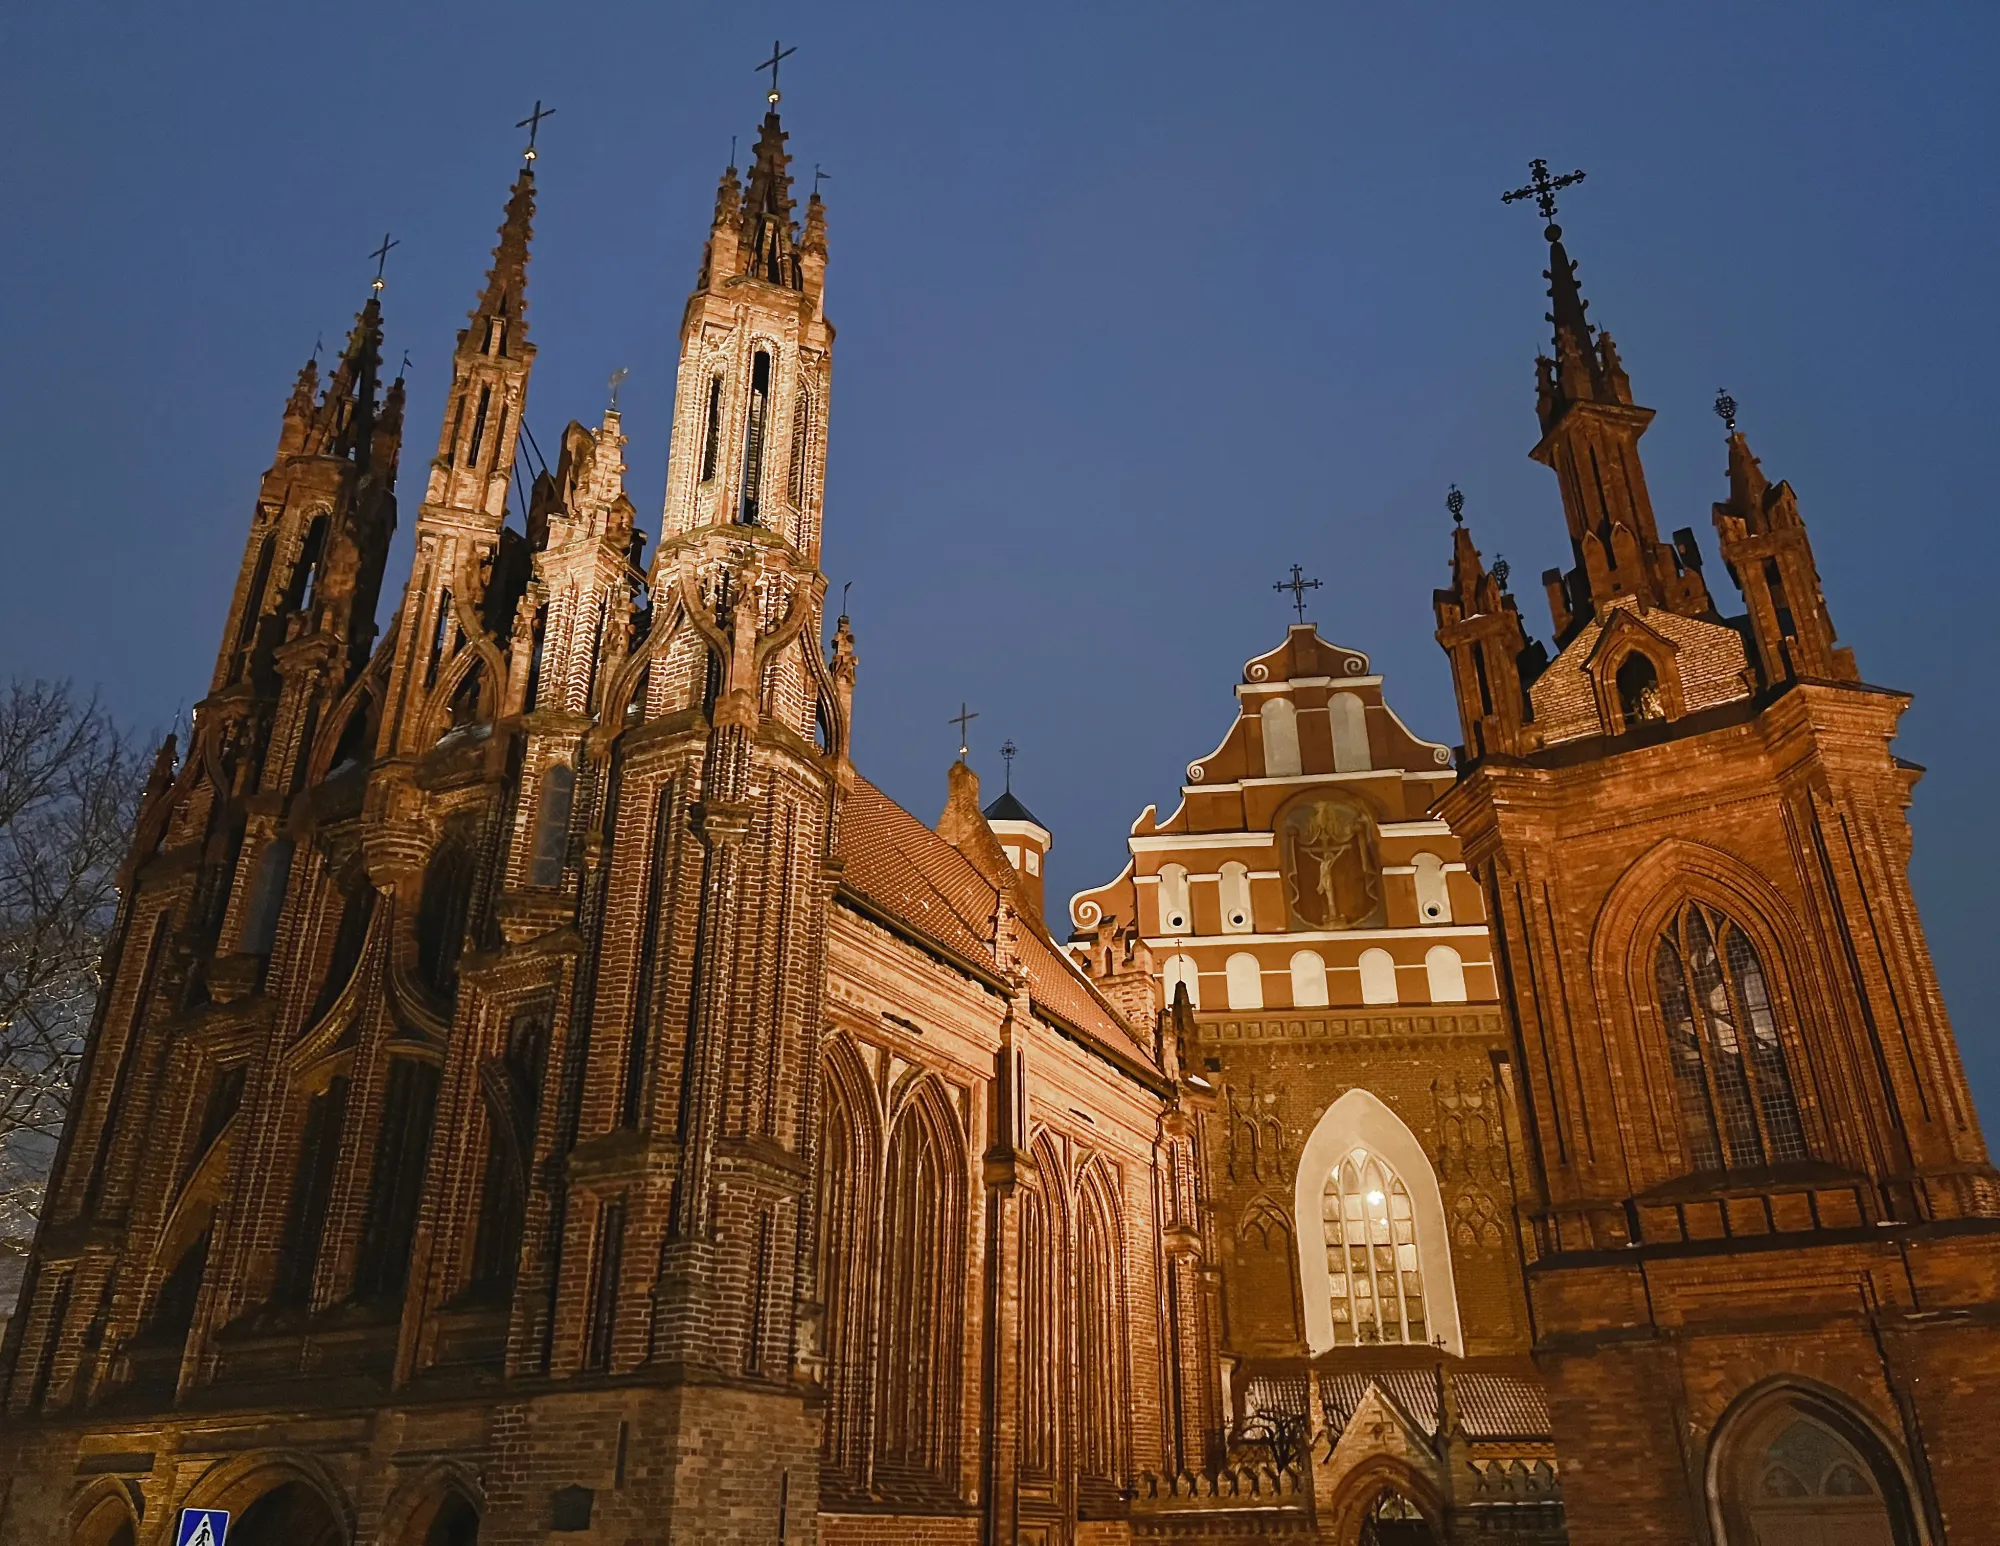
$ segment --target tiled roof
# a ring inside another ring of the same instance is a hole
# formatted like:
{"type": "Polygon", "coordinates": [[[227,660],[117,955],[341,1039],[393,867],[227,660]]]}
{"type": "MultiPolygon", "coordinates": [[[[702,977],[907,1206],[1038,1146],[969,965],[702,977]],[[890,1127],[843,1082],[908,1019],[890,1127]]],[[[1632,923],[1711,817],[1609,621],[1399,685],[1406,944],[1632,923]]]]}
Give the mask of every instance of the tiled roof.
{"type": "Polygon", "coordinates": [[[1552,1428],[1545,1391],[1533,1380],[1507,1375],[1466,1373],[1454,1379],[1461,1423],[1469,1438],[1551,1438],[1552,1428]]]}
{"type": "MultiPolygon", "coordinates": [[[[1451,1376],[1460,1424],[1469,1439],[1545,1439],[1553,1436],[1545,1393],[1535,1381],[1515,1375],[1465,1372],[1451,1376]]],[[[1344,1429],[1371,1384],[1377,1386],[1428,1436],[1435,1434],[1438,1422],[1438,1393],[1435,1372],[1423,1369],[1392,1369],[1363,1373],[1322,1373],[1321,1390],[1330,1420],[1344,1429]]]]}
{"type": "MultiPolygon", "coordinates": [[[[955,848],[865,779],[857,778],[842,817],[843,885],[867,903],[929,940],[989,971],[998,971],[991,938],[999,891],[955,848]]],[[[1017,932],[1031,999],[1036,1007],[1128,1056],[1140,1044],[1123,1017],[1097,994],[1029,913],[1021,918],[1017,932]]]]}

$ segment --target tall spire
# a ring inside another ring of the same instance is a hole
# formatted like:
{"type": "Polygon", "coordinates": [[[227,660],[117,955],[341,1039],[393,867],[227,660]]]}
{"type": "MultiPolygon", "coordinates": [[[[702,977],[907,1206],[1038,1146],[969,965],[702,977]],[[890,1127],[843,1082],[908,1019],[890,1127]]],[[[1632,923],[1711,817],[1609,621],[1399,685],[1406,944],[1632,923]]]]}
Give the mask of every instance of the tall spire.
{"type": "Polygon", "coordinates": [[[1594,330],[1556,215],[1555,190],[1582,181],[1582,171],[1551,179],[1544,160],[1531,162],[1531,183],[1502,196],[1506,203],[1533,197],[1545,220],[1544,238],[1549,244],[1548,288],[1554,357],[1537,358],[1537,409],[1542,435],[1530,455],[1556,473],[1572,546],[1573,568],[1545,574],[1558,647],[1565,644],[1614,597],[1625,596],[1690,616],[1712,613],[1691,532],[1677,532],[1671,544],[1660,539],[1637,444],[1654,416],[1653,410],[1636,405],[1617,348],[1607,333],[1594,330]]]}
{"type": "Polygon", "coordinates": [[[764,116],[740,216],[740,245],[744,274],[796,290],[803,288],[803,279],[796,253],[798,238],[792,219],[794,206],[785,134],[774,103],[764,116]]]}
{"type": "MultiPolygon", "coordinates": [[[[508,353],[506,345],[524,343],[527,335],[525,286],[534,211],[534,174],[532,164],[524,164],[513,186],[488,271],[486,284],[470,317],[475,324],[502,321],[507,335],[497,353],[508,353]]],[[[467,336],[461,334],[461,348],[467,336]]]]}

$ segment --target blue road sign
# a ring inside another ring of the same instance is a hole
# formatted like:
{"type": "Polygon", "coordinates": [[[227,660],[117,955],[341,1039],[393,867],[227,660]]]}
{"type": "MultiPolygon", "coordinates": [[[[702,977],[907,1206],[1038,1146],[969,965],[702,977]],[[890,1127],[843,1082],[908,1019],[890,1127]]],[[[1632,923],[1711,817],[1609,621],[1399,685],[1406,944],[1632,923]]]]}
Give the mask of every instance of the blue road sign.
{"type": "Polygon", "coordinates": [[[225,1546],[226,1536],[230,1515],[224,1510],[184,1508],[180,1514],[175,1546],[225,1546]]]}

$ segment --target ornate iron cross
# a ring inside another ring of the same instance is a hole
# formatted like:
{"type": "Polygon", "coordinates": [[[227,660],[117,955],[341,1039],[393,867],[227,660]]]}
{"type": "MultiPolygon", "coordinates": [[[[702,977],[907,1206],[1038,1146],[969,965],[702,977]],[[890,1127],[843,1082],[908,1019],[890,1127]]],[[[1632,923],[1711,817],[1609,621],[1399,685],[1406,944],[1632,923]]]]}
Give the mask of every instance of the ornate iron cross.
{"type": "Polygon", "coordinates": [[[1542,157],[1531,160],[1531,180],[1527,185],[1503,194],[1503,204],[1533,197],[1546,223],[1553,227],[1557,209],[1555,191],[1582,182],[1587,174],[1581,169],[1552,178],[1548,172],[1548,163],[1542,157]]]}
{"type": "Polygon", "coordinates": [[[968,728],[970,721],[979,717],[978,713],[969,711],[966,705],[962,700],[960,715],[952,717],[947,721],[958,725],[960,736],[959,757],[964,758],[968,752],[968,728]]]}
{"type": "Polygon", "coordinates": [[[1290,591],[1293,597],[1293,604],[1300,622],[1305,621],[1305,605],[1304,598],[1306,591],[1321,588],[1321,580],[1304,578],[1301,566],[1294,564],[1291,568],[1291,578],[1274,583],[1273,589],[1281,592],[1290,591]]]}

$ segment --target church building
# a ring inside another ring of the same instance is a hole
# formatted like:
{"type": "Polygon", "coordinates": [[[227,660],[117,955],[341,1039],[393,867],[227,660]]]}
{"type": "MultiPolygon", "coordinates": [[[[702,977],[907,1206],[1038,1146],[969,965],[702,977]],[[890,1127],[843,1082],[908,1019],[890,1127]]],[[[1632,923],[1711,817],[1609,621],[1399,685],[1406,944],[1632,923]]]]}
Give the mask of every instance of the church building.
{"type": "Polygon", "coordinates": [[[990,802],[961,755],[930,825],[871,785],[849,751],[862,651],[820,568],[831,366],[826,205],[795,197],[775,82],[750,167],[723,173],[685,311],[658,542],[638,529],[618,408],[566,427],[547,466],[529,436],[532,143],[457,348],[435,454],[419,471],[411,570],[385,621],[379,604],[399,508],[404,382],[384,380],[380,283],[328,372],[300,372],[249,512],[237,582],[187,743],[162,746],[138,812],[85,1065],[0,1365],[0,1544],[186,1546],[193,1527],[235,1546],[526,1546],[526,1542],[1026,1546],[1289,1540],[1333,1546],[1938,1546],[1983,1541],[2000,1510],[2000,1200],[1907,881],[1914,768],[1891,751],[1906,695],[1870,685],[1835,637],[1795,493],[1765,477],[1730,413],[1712,571],[1691,528],[1660,537],[1638,453],[1647,423],[1610,336],[1590,326],[1540,162],[1554,330],[1532,455],[1556,473],[1569,556],[1545,575],[1552,640],[1532,643],[1506,579],[1459,524],[1433,614],[1460,708],[1457,747],[1404,725],[1366,651],[1299,622],[1247,664],[1171,814],[1139,813],[1120,874],[1059,907],[1043,890],[1052,833],[1009,788],[990,802]]]}

